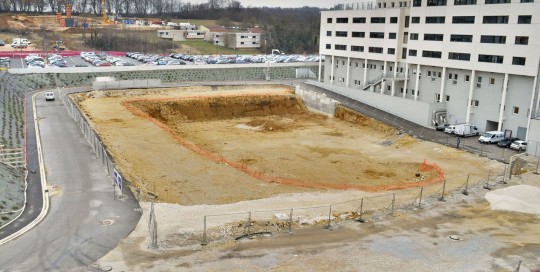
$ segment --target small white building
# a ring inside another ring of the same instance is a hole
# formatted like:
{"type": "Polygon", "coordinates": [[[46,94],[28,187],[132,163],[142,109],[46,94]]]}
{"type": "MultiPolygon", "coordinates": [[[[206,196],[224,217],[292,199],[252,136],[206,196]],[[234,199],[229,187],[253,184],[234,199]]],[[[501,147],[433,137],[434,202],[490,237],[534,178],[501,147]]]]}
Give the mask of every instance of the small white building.
{"type": "Polygon", "coordinates": [[[249,49],[260,48],[261,44],[260,43],[261,37],[261,33],[242,33],[214,33],[213,44],[222,46],[226,46],[233,49],[249,49]]]}
{"type": "Polygon", "coordinates": [[[166,30],[159,30],[157,31],[158,35],[159,38],[166,39],[170,39],[173,41],[200,40],[204,40],[207,33],[201,30],[176,30],[168,29],[166,30]]]}

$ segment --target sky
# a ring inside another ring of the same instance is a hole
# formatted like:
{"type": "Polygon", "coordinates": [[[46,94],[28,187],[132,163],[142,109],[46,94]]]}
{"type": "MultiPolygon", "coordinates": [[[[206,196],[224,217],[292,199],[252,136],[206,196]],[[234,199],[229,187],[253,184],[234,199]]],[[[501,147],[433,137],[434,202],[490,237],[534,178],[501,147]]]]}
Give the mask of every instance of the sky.
{"type": "MultiPolygon", "coordinates": [[[[340,4],[345,3],[354,2],[354,0],[269,0],[265,1],[257,0],[237,0],[245,7],[251,6],[254,7],[260,7],[265,6],[272,7],[293,8],[305,6],[309,6],[323,8],[331,8],[336,4],[340,4]]],[[[205,3],[209,1],[205,0],[183,0],[182,2],[201,3],[205,3]]]]}

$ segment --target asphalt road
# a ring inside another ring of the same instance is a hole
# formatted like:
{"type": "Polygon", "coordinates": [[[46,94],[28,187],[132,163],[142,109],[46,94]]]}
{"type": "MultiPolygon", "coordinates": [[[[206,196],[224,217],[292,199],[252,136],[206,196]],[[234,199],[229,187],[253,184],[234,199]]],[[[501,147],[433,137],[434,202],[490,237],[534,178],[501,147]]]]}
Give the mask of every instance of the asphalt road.
{"type": "Polygon", "coordinates": [[[133,230],[141,216],[137,202],[131,193],[123,200],[114,199],[111,178],[107,175],[105,169],[96,158],[90,147],[85,141],[78,127],[69,116],[61,101],[46,102],[41,94],[36,97],[36,106],[46,174],[49,189],[51,193],[49,213],[41,223],[22,236],[0,247],[0,271],[87,271],[88,266],[117,246],[118,242],[133,230]]]}

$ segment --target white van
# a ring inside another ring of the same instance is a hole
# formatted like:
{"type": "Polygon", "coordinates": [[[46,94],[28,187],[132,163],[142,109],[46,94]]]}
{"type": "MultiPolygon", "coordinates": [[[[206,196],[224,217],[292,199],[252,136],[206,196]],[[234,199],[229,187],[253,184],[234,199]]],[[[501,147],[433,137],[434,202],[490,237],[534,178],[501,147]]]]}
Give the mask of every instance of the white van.
{"type": "Polygon", "coordinates": [[[477,127],[473,125],[467,124],[458,124],[460,125],[455,125],[454,134],[462,137],[466,137],[479,135],[479,133],[477,127]]]}
{"type": "Polygon", "coordinates": [[[25,38],[14,38],[11,45],[12,47],[27,46],[30,44],[31,44],[31,42],[25,38]]]}
{"type": "Polygon", "coordinates": [[[479,137],[479,142],[482,143],[495,143],[500,141],[504,139],[504,133],[500,131],[487,131],[489,132],[485,132],[482,136],[479,137]]]}

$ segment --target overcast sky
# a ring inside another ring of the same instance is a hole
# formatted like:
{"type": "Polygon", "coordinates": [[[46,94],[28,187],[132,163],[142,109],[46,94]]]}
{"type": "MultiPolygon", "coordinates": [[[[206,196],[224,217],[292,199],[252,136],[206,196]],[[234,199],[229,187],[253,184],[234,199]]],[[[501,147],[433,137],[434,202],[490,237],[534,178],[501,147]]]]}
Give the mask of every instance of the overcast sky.
{"type": "MultiPolygon", "coordinates": [[[[269,0],[265,1],[257,0],[237,0],[245,7],[251,6],[254,7],[261,7],[263,6],[274,7],[293,8],[305,6],[309,6],[323,8],[329,8],[334,6],[334,4],[339,4],[344,3],[355,2],[350,0],[269,0]]],[[[205,0],[185,0],[182,2],[201,3],[205,3],[209,1],[205,0]]]]}

